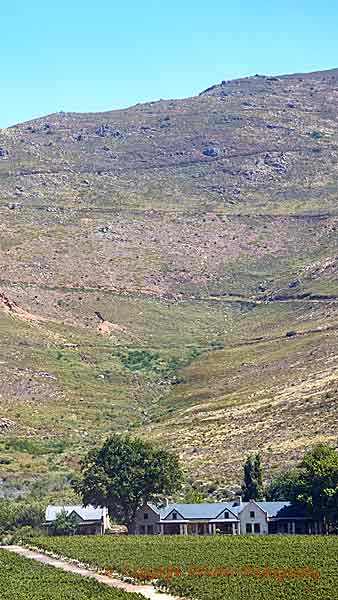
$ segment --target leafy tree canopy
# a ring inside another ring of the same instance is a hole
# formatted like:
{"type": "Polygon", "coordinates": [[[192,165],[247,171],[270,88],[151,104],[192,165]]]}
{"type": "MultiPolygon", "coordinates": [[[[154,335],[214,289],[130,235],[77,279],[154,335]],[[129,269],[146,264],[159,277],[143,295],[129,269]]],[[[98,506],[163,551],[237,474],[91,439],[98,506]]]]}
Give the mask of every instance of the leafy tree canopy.
{"type": "Polygon", "coordinates": [[[281,474],[274,478],[266,488],[266,497],[268,501],[283,501],[288,500],[298,494],[295,491],[298,484],[299,478],[299,469],[292,469],[281,474]]]}
{"type": "Polygon", "coordinates": [[[138,438],[114,434],[105,442],[101,448],[90,451],[82,462],[81,469],[82,477],[74,485],[75,489],[81,496],[85,505],[106,506],[112,519],[129,527],[133,525],[136,512],[145,502],[156,501],[167,495],[171,495],[180,489],[183,478],[178,458],[165,450],[156,448],[149,443],[138,438]]]}
{"type": "Polygon", "coordinates": [[[42,525],[44,518],[45,507],[43,503],[33,502],[16,501],[5,499],[0,499],[0,534],[7,532],[14,532],[15,530],[24,526],[30,526],[34,528],[38,528],[42,525]]]}
{"type": "Polygon", "coordinates": [[[307,507],[311,513],[322,519],[326,525],[328,529],[333,529],[338,527],[338,453],[337,449],[326,444],[319,444],[305,454],[298,467],[287,472],[274,479],[268,487],[266,492],[268,500],[289,500],[293,502],[307,507]]]}
{"type": "Polygon", "coordinates": [[[328,525],[338,525],[338,450],[326,444],[318,444],[310,451],[305,454],[300,464],[300,474],[295,486],[291,490],[290,499],[306,504],[309,509],[320,516],[326,521],[328,525]]]}
{"type": "Polygon", "coordinates": [[[186,503],[199,504],[207,502],[207,500],[204,496],[201,491],[197,489],[190,485],[184,490],[183,496],[177,498],[177,500],[175,497],[175,501],[180,502],[186,503]]]}

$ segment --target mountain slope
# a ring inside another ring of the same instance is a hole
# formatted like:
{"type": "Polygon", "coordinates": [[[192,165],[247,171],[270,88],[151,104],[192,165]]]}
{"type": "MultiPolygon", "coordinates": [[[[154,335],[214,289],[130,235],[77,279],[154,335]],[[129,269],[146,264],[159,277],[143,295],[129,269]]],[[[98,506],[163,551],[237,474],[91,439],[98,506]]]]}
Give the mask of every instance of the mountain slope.
{"type": "Polygon", "coordinates": [[[58,113],[0,131],[1,292],[0,301],[1,343],[0,347],[2,418],[1,474],[9,486],[22,484],[51,471],[62,476],[76,465],[75,455],[113,430],[131,430],[161,440],[180,452],[193,478],[205,481],[210,489],[237,481],[245,454],[259,447],[270,474],[281,465],[297,459],[309,443],[337,438],[338,213],[337,200],[338,146],[337,127],[338,69],[326,72],[276,77],[257,76],[216,85],[194,98],[153,102],[102,114],[58,113]]]}

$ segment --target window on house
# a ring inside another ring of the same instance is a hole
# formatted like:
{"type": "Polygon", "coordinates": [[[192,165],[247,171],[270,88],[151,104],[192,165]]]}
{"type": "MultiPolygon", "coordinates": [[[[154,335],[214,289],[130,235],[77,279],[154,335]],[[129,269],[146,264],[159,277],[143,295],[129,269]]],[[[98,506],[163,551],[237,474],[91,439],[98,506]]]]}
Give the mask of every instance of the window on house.
{"type": "Polygon", "coordinates": [[[154,529],[153,525],[148,525],[147,530],[148,535],[153,535],[154,531],[154,529]]]}
{"type": "Polygon", "coordinates": [[[141,535],[145,534],[145,527],[146,526],[142,525],[140,527],[140,533],[141,535]]]}
{"type": "Polygon", "coordinates": [[[247,523],[246,526],[246,533],[252,533],[252,525],[251,523],[247,523]]]}
{"type": "Polygon", "coordinates": [[[259,523],[255,523],[254,526],[254,533],[260,533],[260,525],[259,523]]]}
{"type": "Polygon", "coordinates": [[[250,511],[250,518],[255,518],[255,512],[254,511],[250,511]]]}
{"type": "Polygon", "coordinates": [[[144,513],[144,520],[147,520],[149,516],[148,513],[144,513]]]}
{"type": "Polygon", "coordinates": [[[229,519],[229,512],[225,511],[227,512],[224,512],[224,517],[225,519],[229,519]]]}
{"type": "Polygon", "coordinates": [[[175,512],[172,513],[172,518],[173,520],[177,520],[177,513],[175,512]]]}

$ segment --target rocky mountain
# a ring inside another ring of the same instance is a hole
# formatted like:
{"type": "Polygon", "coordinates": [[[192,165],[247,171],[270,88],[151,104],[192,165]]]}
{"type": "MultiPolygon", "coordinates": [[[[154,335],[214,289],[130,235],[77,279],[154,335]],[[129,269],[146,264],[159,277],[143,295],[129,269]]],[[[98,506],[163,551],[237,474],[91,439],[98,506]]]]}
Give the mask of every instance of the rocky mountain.
{"type": "Polygon", "coordinates": [[[324,72],[276,77],[259,75],[214,85],[196,97],[180,100],[162,100],[115,111],[95,114],[57,113],[0,131],[0,288],[1,364],[0,467],[3,489],[29,486],[41,477],[47,482],[58,482],[76,466],[77,456],[113,430],[128,430],[162,442],[179,451],[191,477],[210,492],[237,482],[246,454],[259,448],[269,476],[300,457],[305,448],[316,441],[336,441],[338,420],[337,348],[338,306],[338,69],[324,72]]]}

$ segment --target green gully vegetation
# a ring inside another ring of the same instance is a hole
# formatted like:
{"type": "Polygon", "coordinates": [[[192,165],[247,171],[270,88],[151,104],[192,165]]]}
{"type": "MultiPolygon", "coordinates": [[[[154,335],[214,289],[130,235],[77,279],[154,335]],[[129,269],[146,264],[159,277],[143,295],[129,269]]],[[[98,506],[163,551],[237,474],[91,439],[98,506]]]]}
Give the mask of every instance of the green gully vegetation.
{"type": "Polygon", "coordinates": [[[27,453],[36,456],[43,456],[49,454],[61,454],[64,452],[66,445],[62,440],[48,440],[44,443],[37,440],[31,439],[9,438],[11,439],[0,441],[0,451],[9,452],[14,452],[27,453]]]}
{"type": "Polygon", "coordinates": [[[279,600],[336,600],[338,584],[337,556],[338,550],[338,536],[218,536],[214,537],[164,536],[121,537],[117,539],[108,536],[102,538],[84,537],[39,539],[38,544],[41,548],[91,565],[96,568],[128,574],[145,573],[154,569],[174,567],[179,569],[180,575],[171,577],[161,582],[172,594],[196,600],[268,600],[275,597],[279,600]],[[227,575],[217,574],[215,570],[224,567],[232,573],[227,575]]]}
{"type": "Polygon", "coordinates": [[[147,350],[129,350],[120,348],[114,351],[113,355],[119,358],[123,367],[128,370],[134,373],[138,373],[153,378],[163,378],[167,379],[175,377],[177,384],[178,382],[176,375],[177,371],[189,365],[192,361],[200,356],[206,350],[198,347],[193,347],[190,349],[184,350],[181,357],[174,356],[169,358],[158,352],[154,352],[147,350]]]}

